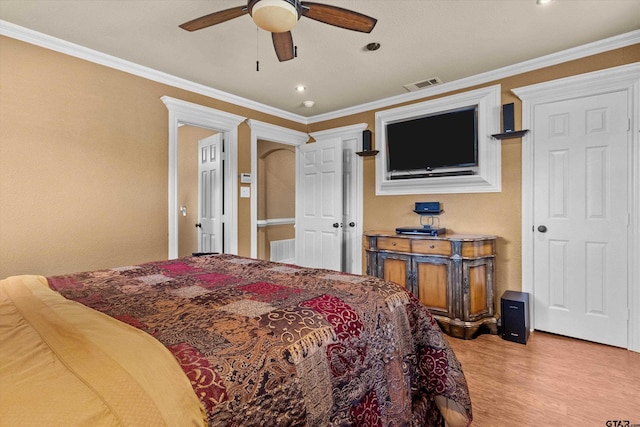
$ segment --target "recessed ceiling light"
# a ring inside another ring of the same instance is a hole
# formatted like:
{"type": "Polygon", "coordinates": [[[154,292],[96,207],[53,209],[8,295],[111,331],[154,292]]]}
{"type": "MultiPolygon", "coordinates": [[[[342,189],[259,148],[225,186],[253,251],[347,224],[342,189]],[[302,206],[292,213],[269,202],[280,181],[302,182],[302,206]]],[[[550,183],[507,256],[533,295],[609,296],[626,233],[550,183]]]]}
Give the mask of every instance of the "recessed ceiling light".
{"type": "Polygon", "coordinates": [[[381,45],[377,42],[373,42],[366,45],[366,49],[370,51],[375,51],[379,49],[381,45]]]}
{"type": "Polygon", "coordinates": [[[305,107],[310,108],[314,106],[315,102],[310,100],[306,100],[308,101],[304,101],[303,104],[305,107]]]}
{"type": "Polygon", "coordinates": [[[298,85],[296,88],[296,91],[299,92],[304,92],[306,89],[306,87],[302,85],[298,85]]]}
{"type": "Polygon", "coordinates": [[[536,4],[539,5],[545,5],[551,3],[552,0],[536,0],[536,4]]]}

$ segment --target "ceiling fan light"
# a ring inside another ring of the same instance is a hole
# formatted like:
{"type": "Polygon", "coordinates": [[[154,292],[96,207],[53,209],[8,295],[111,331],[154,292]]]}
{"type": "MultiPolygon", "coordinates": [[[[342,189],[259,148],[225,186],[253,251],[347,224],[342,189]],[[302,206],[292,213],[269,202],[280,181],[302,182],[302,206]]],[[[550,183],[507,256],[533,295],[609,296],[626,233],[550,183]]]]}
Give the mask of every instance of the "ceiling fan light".
{"type": "Polygon", "coordinates": [[[296,24],[299,18],[298,13],[294,5],[285,0],[261,0],[253,6],[251,13],[253,19],[256,25],[262,29],[269,32],[278,33],[290,31],[296,24]]]}

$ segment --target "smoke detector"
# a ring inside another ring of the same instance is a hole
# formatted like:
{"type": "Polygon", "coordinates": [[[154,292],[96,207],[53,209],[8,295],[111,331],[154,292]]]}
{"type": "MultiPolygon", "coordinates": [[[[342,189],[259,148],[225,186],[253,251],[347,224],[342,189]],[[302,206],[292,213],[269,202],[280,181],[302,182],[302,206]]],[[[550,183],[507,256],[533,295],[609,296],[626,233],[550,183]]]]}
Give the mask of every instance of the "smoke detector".
{"type": "Polygon", "coordinates": [[[420,81],[403,85],[406,90],[411,92],[415,91],[431,86],[443,83],[439,77],[433,77],[420,81]]]}

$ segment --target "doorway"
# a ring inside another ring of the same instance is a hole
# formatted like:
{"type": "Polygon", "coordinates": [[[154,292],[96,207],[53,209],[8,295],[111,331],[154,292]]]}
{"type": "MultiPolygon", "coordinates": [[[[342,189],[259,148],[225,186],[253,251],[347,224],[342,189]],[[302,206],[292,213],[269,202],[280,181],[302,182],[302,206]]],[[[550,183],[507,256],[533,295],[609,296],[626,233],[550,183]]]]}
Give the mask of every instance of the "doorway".
{"type": "Polygon", "coordinates": [[[167,108],[169,113],[168,170],[168,259],[176,259],[179,255],[179,218],[180,214],[179,195],[179,175],[178,171],[179,149],[179,128],[184,125],[190,125],[215,130],[223,134],[226,142],[226,161],[223,169],[224,203],[227,216],[225,238],[223,243],[225,253],[238,254],[238,225],[237,221],[238,203],[238,183],[236,178],[238,173],[237,161],[238,157],[238,126],[247,118],[169,97],[164,95],[161,99],[167,108]]]}
{"type": "Polygon", "coordinates": [[[619,91],[552,102],[537,106],[535,112],[534,135],[534,177],[533,186],[534,261],[535,327],[540,330],[626,348],[628,311],[627,293],[628,227],[628,134],[627,93],[619,91]]]}
{"type": "MultiPolygon", "coordinates": [[[[311,266],[318,262],[314,258],[321,257],[320,266],[354,274],[362,274],[362,248],[361,244],[363,215],[363,158],[355,153],[361,149],[363,131],[369,126],[365,123],[314,132],[310,134],[315,140],[318,150],[313,147],[304,147],[307,155],[315,151],[317,156],[325,156],[324,165],[318,165],[317,172],[325,177],[314,180],[302,178],[305,174],[302,163],[311,161],[311,158],[305,159],[299,154],[298,175],[299,194],[323,193],[321,204],[324,210],[323,214],[326,218],[314,218],[309,215],[309,223],[304,223],[305,206],[301,196],[297,203],[296,225],[301,229],[297,236],[302,233],[302,229],[308,228],[307,233],[310,237],[313,234],[324,240],[322,246],[331,248],[323,251],[337,256],[328,256],[325,252],[317,256],[311,251],[301,255],[311,266]],[[319,187],[316,191],[305,187],[313,184],[319,187]],[[329,162],[334,166],[329,168],[329,162]]],[[[320,202],[315,198],[308,197],[306,202],[320,202]]]]}
{"type": "Polygon", "coordinates": [[[178,131],[178,200],[179,207],[178,226],[178,256],[183,257],[200,250],[199,245],[199,230],[196,226],[199,222],[200,202],[199,185],[200,178],[198,169],[200,152],[198,142],[214,135],[220,135],[219,131],[190,125],[181,125],[178,131]]]}
{"type": "MultiPolygon", "coordinates": [[[[342,215],[336,220],[343,223],[341,230],[345,230],[344,226],[348,227],[345,239],[340,239],[332,250],[336,253],[345,254],[336,269],[356,274],[362,274],[362,252],[360,242],[362,230],[362,158],[355,155],[356,148],[362,147],[362,131],[368,127],[365,123],[355,125],[315,132],[310,135],[317,141],[321,141],[329,139],[336,140],[342,148],[340,158],[344,160],[345,175],[344,180],[348,189],[341,189],[340,197],[346,197],[348,209],[344,211],[351,219],[347,221],[342,215]]],[[[251,196],[251,256],[257,259],[259,246],[258,203],[260,187],[257,179],[258,173],[258,141],[270,141],[297,147],[307,143],[309,139],[309,134],[250,119],[247,122],[251,128],[251,196]]],[[[296,210],[301,202],[296,198],[296,210]]],[[[301,183],[296,179],[296,190],[301,183]]],[[[295,222],[298,223],[297,213],[295,222]]]]}
{"type": "MultiPolygon", "coordinates": [[[[265,212],[263,207],[259,207],[259,201],[266,203],[264,183],[260,181],[259,167],[258,167],[260,156],[258,145],[271,143],[275,147],[285,148],[281,146],[291,147],[295,152],[295,147],[306,143],[309,138],[308,134],[255,120],[246,120],[251,129],[251,169],[250,173],[251,179],[250,185],[251,249],[250,256],[254,258],[267,258],[265,244],[267,231],[265,226],[289,229],[293,227],[294,218],[271,218],[277,220],[269,222],[266,217],[259,216],[259,212],[265,212]]],[[[274,213],[279,217],[282,213],[274,213]]]]}
{"type": "Polygon", "coordinates": [[[259,140],[257,149],[258,165],[256,177],[258,190],[256,195],[258,210],[258,249],[257,258],[267,260],[290,263],[295,261],[294,245],[293,240],[295,236],[295,156],[296,149],[294,146],[269,141],[259,140]]]}

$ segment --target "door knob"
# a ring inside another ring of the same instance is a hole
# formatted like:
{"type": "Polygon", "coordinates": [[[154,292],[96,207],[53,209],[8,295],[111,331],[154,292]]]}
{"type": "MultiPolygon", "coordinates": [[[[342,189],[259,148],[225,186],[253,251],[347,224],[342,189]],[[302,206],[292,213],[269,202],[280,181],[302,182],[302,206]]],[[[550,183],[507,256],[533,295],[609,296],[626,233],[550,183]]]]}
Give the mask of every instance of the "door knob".
{"type": "Polygon", "coordinates": [[[197,228],[202,228],[202,224],[200,223],[196,223],[195,226],[197,228]]]}
{"type": "Polygon", "coordinates": [[[542,233],[545,233],[547,231],[547,227],[543,225],[539,225],[541,226],[538,226],[538,231],[542,233]]]}
{"type": "Polygon", "coordinates": [[[350,222],[348,225],[351,227],[355,227],[355,222],[350,222]]]}
{"type": "Polygon", "coordinates": [[[337,223],[333,223],[333,227],[335,228],[338,228],[339,227],[339,223],[335,222],[337,223]]]}

